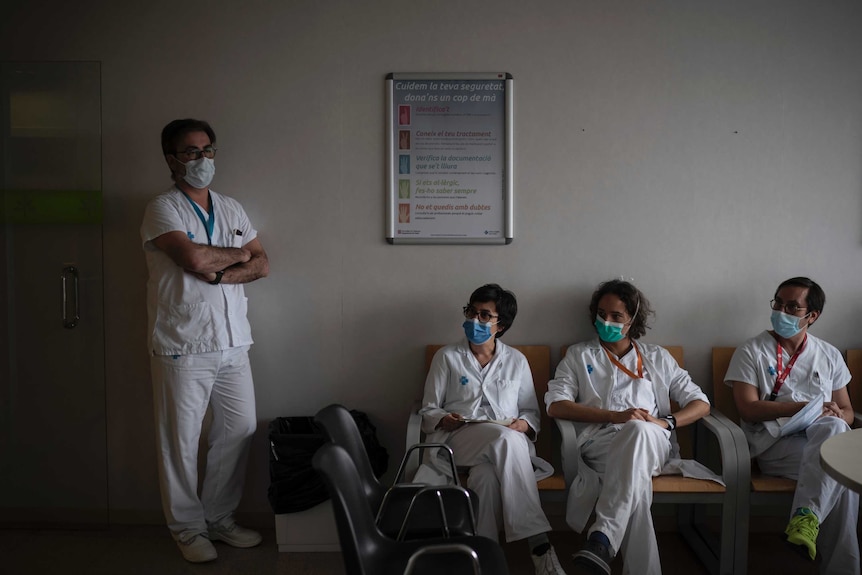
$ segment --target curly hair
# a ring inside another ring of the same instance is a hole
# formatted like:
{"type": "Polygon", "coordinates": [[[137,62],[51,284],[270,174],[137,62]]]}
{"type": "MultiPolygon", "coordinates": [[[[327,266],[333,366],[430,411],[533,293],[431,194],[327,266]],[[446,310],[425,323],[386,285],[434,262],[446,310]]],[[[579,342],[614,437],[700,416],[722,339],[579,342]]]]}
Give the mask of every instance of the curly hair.
{"type": "Polygon", "coordinates": [[[650,327],[648,323],[648,317],[655,314],[650,303],[640,290],[630,283],[622,280],[610,280],[599,285],[592,295],[589,308],[590,312],[591,323],[594,323],[597,316],[598,303],[604,295],[611,294],[616,296],[624,303],[627,313],[633,317],[627,336],[633,339],[638,339],[643,336],[650,327]]]}

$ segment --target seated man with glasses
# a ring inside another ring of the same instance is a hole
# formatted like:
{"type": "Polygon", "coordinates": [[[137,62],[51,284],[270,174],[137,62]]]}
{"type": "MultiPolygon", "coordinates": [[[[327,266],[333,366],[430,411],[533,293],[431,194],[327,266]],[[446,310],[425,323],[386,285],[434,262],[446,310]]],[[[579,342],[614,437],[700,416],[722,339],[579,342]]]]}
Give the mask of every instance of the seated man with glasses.
{"type": "Polygon", "coordinates": [[[477,528],[480,535],[496,540],[501,525],[508,541],[527,539],[537,575],[565,575],[547,536],[551,528],[541,507],[533,463],[548,471],[550,465],[536,458],[533,443],[539,430],[540,415],[529,364],[522,353],[498,340],[511,326],[518,310],[515,295],[494,283],[475,289],[463,311],[466,318],[462,325],[466,338],[459,343],[441,348],[433,358],[426,381],[422,405],[422,426],[428,441],[448,444],[454,452],[456,465],[470,467],[468,485],[478,496],[477,528]]]}
{"type": "Polygon", "coordinates": [[[797,488],[784,536],[787,542],[805,557],[814,561],[818,547],[822,553],[821,574],[860,574],[859,542],[856,533],[859,502],[858,494],[839,484],[824,472],[820,463],[820,446],[830,437],[849,430],[854,417],[847,387],[851,376],[839,350],[807,332],[822,314],[826,296],[818,284],[806,277],[795,277],[780,283],[771,303],[772,330],[763,332],[747,341],[735,351],[724,380],[731,387],[751,453],[764,473],[797,480],[797,488]]]}
{"type": "Polygon", "coordinates": [[[597,338],[570,346],[558,367],[544,399],[550,416],[575,421],[582,464],[569,490],[566,515],[567,523],[578,532],[583,532],[594,508],[595,520],[589,530],[586,544],[574,557],[575,564],[585,573],[610,575],[612,561],[620,551],[624,558],[623,572],[659,575],[662,570],[651,513],[653,476],[663,473],[680,473],[704,479],[717,479],[715,475],[695,461],[679,459],[679,449],[671,432],[677,427],[690,425],[710,412],[707,397],[665,348],[638,340],[646,333],[648,316],[653,313],[649,302],[637,287],[623,280],[610,280],[599,285],[592,295],[589,310],[597,338]],[[671,399],[683,407],[672,413],[671,399]]]}

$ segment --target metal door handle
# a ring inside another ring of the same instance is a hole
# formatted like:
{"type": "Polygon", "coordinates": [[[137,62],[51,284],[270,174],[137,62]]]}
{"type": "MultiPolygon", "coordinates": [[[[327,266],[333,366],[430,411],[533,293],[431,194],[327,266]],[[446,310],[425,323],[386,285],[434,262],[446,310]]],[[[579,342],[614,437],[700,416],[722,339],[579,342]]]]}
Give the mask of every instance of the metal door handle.
{"type": "Polygon", "coordinates": [[[74,266],[68,266],[63,268],[61,275],[62,283],[62,296],[63,324],[64,328],[71,329],[76,327],[80,318],[79,303],[78,278],[78,269],[74,266]]]}

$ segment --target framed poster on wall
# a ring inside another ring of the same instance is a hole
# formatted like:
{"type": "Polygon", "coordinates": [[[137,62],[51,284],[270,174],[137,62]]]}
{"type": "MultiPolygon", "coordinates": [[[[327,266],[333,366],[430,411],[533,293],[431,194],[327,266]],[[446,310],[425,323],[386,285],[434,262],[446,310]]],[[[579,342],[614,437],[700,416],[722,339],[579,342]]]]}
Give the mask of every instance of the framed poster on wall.
{"type": "Polygon", "coordinates": [[[387,189],[386,240],[392,244],[509,244],[514,237],[513,190],[513,77],[507,73],[468,74],[464,73],[392,73],[386,77],[386,173],[387,189]]]}

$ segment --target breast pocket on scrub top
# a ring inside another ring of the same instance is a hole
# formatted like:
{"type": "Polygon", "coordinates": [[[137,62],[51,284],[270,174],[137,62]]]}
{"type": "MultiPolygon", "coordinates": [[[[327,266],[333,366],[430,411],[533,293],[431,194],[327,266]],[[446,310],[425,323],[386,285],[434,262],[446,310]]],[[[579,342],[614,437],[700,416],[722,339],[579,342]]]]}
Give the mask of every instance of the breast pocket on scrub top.
{"type": "Polygon", "coordinates": [[[496,393],[496,398],[497,408],[503,412],[498,415],[515,417],[519,414],[518,401],[518,397],[520,386],[518,380],[507,380],[502,379],[494,381],[494,389],[496,393]]]}

